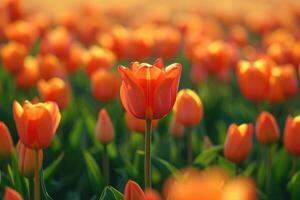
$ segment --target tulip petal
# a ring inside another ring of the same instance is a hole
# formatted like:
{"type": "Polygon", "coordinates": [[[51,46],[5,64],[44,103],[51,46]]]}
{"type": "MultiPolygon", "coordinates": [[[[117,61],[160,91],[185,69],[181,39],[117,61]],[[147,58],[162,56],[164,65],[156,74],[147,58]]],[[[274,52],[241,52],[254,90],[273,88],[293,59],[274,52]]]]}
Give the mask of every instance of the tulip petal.
{"type": "Polygon", "coordinates": [[[129,180],[126,185],[125,189],[124,200],[146,200],[146,199],[145,195],[143,191],[138,184],[133,181],[129,180]]]}
{"type": "Polygon", "coordinates": [[[162,59],[161,58],[157,58],[159,59],[156,59],[153,65],[161,69],[164,69],[164,65],[165,66],[162,59]]]}

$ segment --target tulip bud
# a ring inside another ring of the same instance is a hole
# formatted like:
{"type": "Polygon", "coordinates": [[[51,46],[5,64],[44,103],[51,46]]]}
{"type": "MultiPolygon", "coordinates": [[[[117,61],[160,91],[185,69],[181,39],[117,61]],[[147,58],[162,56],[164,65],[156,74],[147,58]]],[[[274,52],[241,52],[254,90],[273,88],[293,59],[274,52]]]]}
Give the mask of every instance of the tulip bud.
{"type": "Polygon", "coordinates": [[[120,86],[120,82],[119,77],[115,74],[111,72],[109,72],[103,69],[100,69],[93,73],[91,80],[92,90],[93,97],[94,96],[98,101],[105,102],[114,100],[119,93],[120,86]]]}
{"type": "Polygon", "coordinates": [[[284,86],[285,83],[283,82],[282,75],[282,69],[279,67],[272,67],[270,76],[269,81],[269,91],[267,95],[267,98],[270,102],[275,103],[281,102],[285,99],[284,86]]]}
{"type": "Polygon", "coordinates": [[[173,116],[170,122],[169,126],[169,130],[171,134],[174,138],[181,138],[183,136],[184,132],[184,126],[180,123],[178,121],[176,117],[174,116],[173,116]]]}
{"type": "Polygon", "coordinates": [[[145,196],[146,200],[162,200],[161,196],[160,195],[157,191],[149,189],[148,188],[145,192],[145,196]]]}
{"type": "Polygon", "coordinates": [[[288,116],[287,120],[286,121],[284,133],[284,145],[289,154],[296,156],[299,156],[300,154],[300,115],[299,115],[296,117],[288,116]]]}
{"type": "Polygon", "coordinates": [[[110,118],[106,110],[105,109],[101,109],[99,113],[98,119],[96,127],[96,136],[100,143],[101,142],[103,144],[107,144],[111,142],[114,138],[114,128],[110,118]]]}
{"type": "Polygon", "coordinates": [[[193,91],[189,89],[183,89],[178,93],[176,101],[174,107],[175,114],[177,119],[179,123],[186,127],[192,127],[198,124],[201,120],[203,116],[203,106],[200,97],[193,91]]]}
{"type": "Polygon", "coordinates": [[[12,156],[13,152],[13,143],[10,132],[6,125],[1,121],[0,122],[0,157],[2,157],[6,159],[8,159],[12,156]]]}
{"type": "Polygon", "coordinates": [[[273,115],[265,111],[261,113],[257,119],[256,124],[256,137],[258,141],[262,144],[270,144],[276,142],[279,138],[279,128],[277,124],[276,120],[273,115]]]}
{"type": "MultiPolygon", "coordinates": [[[[33,177],[36,164],[36,154],[37,154],[36,150],[31,149],[27,147],[20,141],[19,141],[17,145],[17,149],[18,165],[19,170],[21,174],[22,175],[28,177],[33,177]]],[[[43,168],[42,167],[43,159],[43,151],[41,150],[39,150],[39,169],[43,168]]]]}
{"type": "Polygon", "coordinates": [[[13,189],[9,187],[5,187],[4,196],[3,195],[3,200],[23,200],[22,196],[16,191],[13,189]]]}
{"type": "Polygon", "coordinates": [[[233,162],[238,163],[242,162],[242,161],[246,160],[250,153],[252,148],[252,143],[253,125],[251,124],[243,124],[241,125],[231,124],[228,129],[227,134],[226,140],[224,146],[224,154],[227,159],[233,162]]]}
{"type": "Polygon", "coordinates": [[[133,181],[129,180],[126,185],[125,190],[124,200],[146,200],[146,199],[145,195],[143,191],[137,183],[133,181]]]}
{"type": "MultiPolygon", "coordinates": [[[[143,134],[145,133],[145,128],[146,124],[145,120],[138,119],[128,112],[126,112],[125,116],[125,120],[128,127],[132,132],[135,132],[143,134]]],[[[152,123],[152,129],[156,129],[158,124],[158,120],[153,120],[152,123]]]]}
{"type": "Polygon", "coordinates": [[[61,109],[65,108],[68,104],[70,100],[71,95],[71,91],[69,86],[66,82],[59,78],[52,78],[47,81],[43,80],[40,80],[38,83],[38,90],[40,94],[40,95],[44,101],[52,101],[56,103],[59,107],[61,109]]]}

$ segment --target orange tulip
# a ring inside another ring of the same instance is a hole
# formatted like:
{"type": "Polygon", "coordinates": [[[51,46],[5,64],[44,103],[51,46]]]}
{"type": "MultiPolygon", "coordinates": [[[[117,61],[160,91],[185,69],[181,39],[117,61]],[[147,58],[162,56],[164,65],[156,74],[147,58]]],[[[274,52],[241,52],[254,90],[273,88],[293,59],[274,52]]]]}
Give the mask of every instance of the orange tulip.
{"type": "Polygon", "coordinates": [[[146,200],[162,200],[161,196],[160,195],[157,191],[153,190],[151,190],[147,189],[144,194],[145,194],[145,196],[146,200]]]}
{"type": "Polygon", "coordinates": [[[290,154],[295,156],[299,156],[300,154],[300,115],[299,115],[296,117],[288,116],[287,120],[286,121],[284,133],[284,144],[285,148],[288,152],[290,154]]]}
{"type": "Polygon", "coordinates": [[[284,86],[285,83],[283,82],[282,75],[282,70],[281,68],[276,66],[277,67],[272,67],[270,76],[269,81],[269,91],[267,95],[267,100],[273,103],[276,103],[281,102],[285,99],[284,86]]]}
{"type": "Polygon", "coordinates": [[[124,200],[146,200],[146,199],[145,195],[143,191],[137,183],[133,181],[129,180],[126,185],[125,188],[124,196],[124,200]]]}
{"type": "Polygon", "coordinates": [[[230,181],[225,185],[221,200],[255,200],[257,199],[256,194],[256,190],[255,183],[249,178],[241,177],[239,177],[230,181]]]}
{"type": "Polygon", "coordinates": [[[27,50],[25,46],[23,44],[12,42],[10,42],[4,46],[3,47],[1,50],[1,56],[3,61],[4,67],[4,69],[8,72],[15,74],[15,73],[19,72],[23,65],[23,63],[27,54],[27,50]]]}
{"type": "MultiPolygon", "coordinates": [[[[27,147],[20,141],[19,141],[16,148],[17,152],[18,162],[18,167],[20,172],[22,176],[31,177],[33,177],[36,164],[36,156],[37,152],[34,150],[27,147]]],[[[43,168],[42,167],[43,159],[43,150],[39,150],[39,169],[43,168]]]]}
{"type": "Polygon", "coordinates": [[[84,50],[80,45],[76,44],[74,44],[73,46],[72,44],[70,51],[68,55],[63,61],[65,69],[70,73],[76,72],[81,66],[83,63],[83,58],[84,50]]]}
{"type": "Polygon", "coordinates": [[[268,112],[264,111],[258,116],[256,123],[256,137],[258,141],[262,144],[270,144],[276,142],[279,138],[279,128],[277,124],[276,120],[272,114],[268,112]]]}
{"type": "Polygon", "coordinates": [[[159,119],[163,117],[170,112],[175,102],[178,87],[181,73],[181,65],[176,63],[169,66],[165,68],[161,61],[162,60],[157,60],[153,65],[142,63],[140,64],[136,62],[131,65],[131,70],[123,66],[119,66],[119,72],[121,75],[123,82],[122,82],[120,94],[123,106],[124,106],[127,112],[129,112],[136,117],[140,119],[159,119]]]}
{"type": "Polygon", "coordinates": [[[105,109],[101,109],[98,116],[98,119],[96,127],[96,136],[100,143],[101,142],[103,144],[107,144],[111,142],[114,138],[115,132],[113,125],[109,116],[106,110],[105,109]]]}
{"type": "Polygon", "coordinates": [[[39,64],[40,74],[41,78],[46,80],[50,79],[54,77],[58,77],[62,79],[66,80],[67,75],[58,58],[52,54],[49,54],[39,57],[39,64]]]}
{"type": "Polygon", "coordinates": [[[50,144],[58,127],[61,117],[57,104],[52,102],[39,103],[33,104],[29,101],[25,101],[23,107],[15,100],[13,107],[14,118],[20,140],[28,147],[34,149],[40,149],[47,148],[50,144]]]}
{"type": "Polygon", "coordinates": [[[85,56],[85,60],[86,72],[87,73],[89,77],[91,77],[93,73],[99,69],[111,69],[114,65],[116,61],[116,59],[113,53],[109,50],[101,48],[96,46],[92,46],[88,51],[85,56]]]}
{"type": "Polygon", "coordinates": [[[5,187],[4,196],[3,195],[3,200],[23,200],[22,196],[16,191],[13,189],[9,187],[5,187]]]}
{"type": "Polygon", "coordinates": [[[5,126],[4,122],[0,121],[0,157],[2,157],[6,159],[10,158],[13,154],[13,143],[10,132],[6,125],[5,126]]]}
{"type": "MultiPolygon", "coordinates": [[[[139,133],[144,134],[145,130],[146,123],[145,120],[138,119],[128,112],[126,112],[125,115],[125,120],[128,127],[132,132],[136,132],[139,133]]],[[[158,124],[158,120],[153,120],[152,123],[152,129],[156,129],[158,124]]]]}
{"type": "Polygon", "coordinates": [[[115,99],[119,93],[120,85],[120,80],[118,76],[114,73],[107,71],[103,69],[100,69],[93,73],[93,74],[91,78],[91,82],[92,92],[93,95],[98,101],[105,102],[111,101],[115,99]]]}
{"type": "Polygon", "coordinates": [[[183,136],[184,132],[184,126],[180,123],[176,117],[177,116],[173,116],[173,118],[172,118],[169,126],[169,130],[171,134],[174,138],[181,138],[183,136]]]}
{"type": "Polygon", "coordinates": [[[285,65],[281,67],[282,71],[282,78],[284,91],[287,97],[288,96],[294,96],[297,94],[298,90],[298,82],[297,73],[295,69],[292,65],[285,65]]]}
{"type": "Polygon", "coordinates": [[[256,101],[260,101],[265,99],[267,94],[269,90],[269,81],[270,67],[267,61],[265,60],[262,59],[258,60],[253,63],[251,63],[247,61],[240,61],[237,68],[237,76],[240,88],[243,95],[250,100],[256,101]]]}
{"type": "Polygon", "coordinates": [[[6,10],[10,21],[14,21],[22,18],[24,13],[24,12],[22,4],[23,1],[21,0],[6,0],[2,2],[6,10]]]}
{"type": "Polygon", "coordinates": [[[22,89],[27,89],[31,88],[35,86],[39,78],[39,69],[37,59],[31,56],[27,56],[23,64],[23,68],[21,70],[18,74],[16,78],[16,82],[18,87],[22,89]]]}
{"type": "Polygon", "coordinates": [[[47,81],[43,80],[40,80],[38,83],[38,89],[39,93],[43,100],[44,101],[52,101],[56,103],[59,107],[61,109],[65,108],[68,104],[70,100],[71,96],[71,90],[68,84],[63,80],[59,78],[52,78],[47,81]]]}
{"type": "Polygon", "coordinates": [[[231,124],[228,129],[227,134],[226,140],[224,146],[224,154],[227,159],[233,162],[238,163],[242,162],[242,161],[246,160],[250,153],[252,148],[252,143],[253,125],[251,124],[243,124],[241,125],[231,124]]]}
{"type": "Polygon", "coordinates": [[[203,116],[203,106],[200,97],[193,91],[189,89],[184,89],[180,91],[179,91],[176,102],[174,106],[174,111],[177,119],[179,123],[186,127],[192,127],[200,123],[201,120],[203,116]]]}

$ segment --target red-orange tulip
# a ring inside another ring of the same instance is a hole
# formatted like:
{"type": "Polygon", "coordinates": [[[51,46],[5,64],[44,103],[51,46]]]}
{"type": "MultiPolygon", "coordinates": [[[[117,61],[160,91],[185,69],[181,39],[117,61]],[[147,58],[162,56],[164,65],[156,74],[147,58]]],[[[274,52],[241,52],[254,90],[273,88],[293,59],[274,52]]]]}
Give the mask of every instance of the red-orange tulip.
{"type": "Polygon", "coordinates": [[[7,159],[11,157],[13,153],[13,143],[10,132],[6,125],[5,126],[4,122],[0,121],[0,157],[7,159]]]}
{"type": "Polygon", "coordinates": [[[76,44],[75,44],[73,45],[72,45],[69,53],[67,57],[63,59],[64,66],[66,70],[70,73],[76,72],[80,67],[83,63],[83,58],[84,50],[80,45],[76,44]]]}
{"type": "Polygon", "coordinates": [[[21,0],[6,0],[4,1],[3,1],[5,9],[6,9],[8,16],[10,21],[14,21],[19,19],[23,16],[24,12],[22,4],[23,1],[21,0]]]}
{"type": "Polygon", "coordinates": [[[33,104],[29,101],[25,101],[23,107],[15,100],[13,107],[14,118],[20,140],[28,147],[34,149],[40,149],[47,148],[50,144],[58,127],[61,117],[57,104],[52,102],[39,103],[33,104]]]}
{"type": "Polygon", "coordinates": [[[115,99],[119,93],[120,85],[120,80],[118,76],[115,73],[107,71],[103,69],[100,69],[93,73],[93,74],[91,78],[91,82],[92,92],[93,95],[98,101],[105,102],[111,101],[115,99]]]}
{"type": "Polygon", "coordinates": [[[52,54],[49,54],[39,57],[39,64],[40,74],[41,78],[46,80],[50,79],[54,77],[58,77],[62,79],[66,80],[67,75],[65,70],[62,66],[58,58],[52,54]]]}
{"type": "Polygon", "coordinates": [[[123,82],[122,82],[120,94],[123,106],[124,106],[127,112],[129,112],[139,119],[159,119],[163,117],[171,111],[175,101],[180,78],[181,72],[181,65],[176,63],[164,68],[164,66],[160,60],[158,60],[152,65],[144,63],[132,63],[131,70],[123,66],[119,66],[119,72],[121,75],[123,82]]]}
{"type": "Polygon", "coordinates": [[[148,189],[145,191],[145,196],[146,200],[162,200],[161,196],[160,195],[157,191],[148,189]]]}
{"type": "Polygon", "coordinates": [[[37,59],[31,56],[27,56],[24,61],[23,66],[21,70],[18,74],[16,78],[17,86],[22,89],[27,89],[31,88],[35,86],[39,78],[39,69],[37,59]]]}
{"type": "Polygon", "coordinates": [[[101,109],[98,116],[98,119],[96,127],[96,136],[100,143],[101,142],[103,144],[107,144],[111,142],[114,138],[115,133],[113,125],[109,116],[106,110],[105,109],[101,109]]]}
{"type": "Polygon", "coordinates": [[[253,125],[251,124],[243,124],[241,125],[231,124],[228,129],[227,134],[226,140],[224,146],[224,154],[227,159],[233,162],[238,163],[239,163],[247,159],[252,149],[252,143],[253,125]]]}
{"type": "Polygon", "coordinates": [[[146,200],[146,199],[145,195],[143,191],[137,183],[133,181],[129,180],[126,185],[124,195],[124,200],[146,200]]]}
{"type": "MultiPolygon", "coordinates": [[[[132,132],[136,132],[139,133],[144,134],[145,130],[146,123],[145,120],[139,119],[134,116],[128,112],[126,112],[125,116],[125,120],[128,127],[132,132]]],[[[158,124],[158,120],[153,120],[152,123],[152,129],[156,129],[158,124]]]]}
{"type": "Polygon", "coordinates": [[[258,141],[262,144],[270,144],[276,142],[279,138],[279,128],[277,124],[276,120],[272,114],[268,112],[264,111],[258,117],[256,123],[256,137],[258,141]]]}
{"type": "Polygon", "coordinates": [[[65,108],[68,104],[70,100],[71,96],[71,91],[69,85],[63,80],[59,78],[52,78],[47,81],[43,80],[40,80],[38,83],[38,89],[39,93],[43,100],[44,101],[51,101],[56,102],[60,109],[61,109],[65,108]]]}
{"type": "Polygon", "coordinates": [[[286,95],[287,96],[293,96],[297,94],[298,90],[298,82],[297,73],[295,69],[292,65],[285,65],[281,67],[282,73],[282,77],[284,92],[286,95]]]}
{"type": "MultiPolygon", "coordinates": [[[[20,141],[19,141],[16,148],[17,152],[18,162],[18,167],[21,174],[22,175],[28,177],[33,177],[36,164],[36,162],[37,152],[34,150],[27,147],[20,141]]],[[[43,150],[39,150],[39,169],[43,168],[42,167],[43,159],[43,150]]]]}
{"type": "Polygon", "coordinates": [[[9,187],[5,187],[4,196],[3,195],[3,200],[23,200],[22,196],[16,191],[13,189],[9,187]]]}
{"type": "Polygon", "coordinates": [[[249,178],[241,177],[239,177],[230,181],[225,185],[221,200],[255,200],[257,199],[256,194],[256,189],[254,181],[249,178]]]}
{"type": "Polygon", "coordinates": [[[277,67],[272,67],[269,79],[269,91],[267,95],[267,100],[273,103],[277,103],[282,102],[285,98],[284,84],[282,77],[282,70],[281,68],[276,66],[277,67]]]}
{"type": "Polygon", "coordinates": [[[201,120],[203,116],[203,106],[200,97],[193,91],[189,89],[184,89],[180,91],[179,92],[177,96],[176,102],[174,106],[174,111],[177,119],[179,123],[180,123],[186,127],[192,127],[200,123],[201,120]]]}
{"type": "Polygon", "coordinates": [[[297,116],[293,118],[292,116],[288,116],[288,117],[286,121],[284,133],[284,144],[285,148],[289,153],[290,154],[296,156],[300,156],[300,116],[297,116]]]}

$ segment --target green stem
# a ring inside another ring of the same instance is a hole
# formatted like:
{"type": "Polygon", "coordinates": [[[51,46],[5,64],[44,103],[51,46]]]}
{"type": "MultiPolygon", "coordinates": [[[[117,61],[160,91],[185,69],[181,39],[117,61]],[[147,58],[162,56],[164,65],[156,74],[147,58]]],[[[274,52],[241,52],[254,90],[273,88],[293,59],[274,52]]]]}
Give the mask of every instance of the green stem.
{"type": "Polygon", "coordinates": [[[145,188],[151,189],[151,140],[152,124],[152,120],[146,119],[146,123],[145,140],[145,161],[144,166],[145,172],[144,176],[145,180],[145,188]]]}
{"type": "Polygon", "coordinates": [[[34,186],[34,196],[35,198],[33,199],[38,200],[42,199],[40,197],[40,180],[39,165],[39,150],[36,150],[36,160],[34,174],[35,185],[34,186]]]}
{"type": "Polygon", "coordinates": [[[193,158],[192,145],[192,129],[187,129],[187,150],[188,156],[187,154],[188,158],[188,165],[191,166],[193,162],[193,158]]]}
{"type": "Polygon", "coordinates": [[[235,172],[236,176],[239,176],[239,164],[235,164],[235,172]]]}
{"type": "Polygon", "coordinates": [[[110,183],[109,165],[109,160],[107,148],[107,144],[104,145],[103,158],[103,165],[104,175],[106,182],[107,185],[111,184],[110,183]]]}
{"type": "Polygon", "coordinates": [[[271,192],[271,181],[272,165],[272,151],[271,146],[267,146],[267,157],[266,162],[267,166],[266,179],[266,188],[267,194],[270,198],[271,192]]]}
{"type": "Polygon", "coordinates": [[[292,168],[290,176],[291,177],[295,174],[297,167],[297,158],[295,155],[292,159],[292,168]]]}

